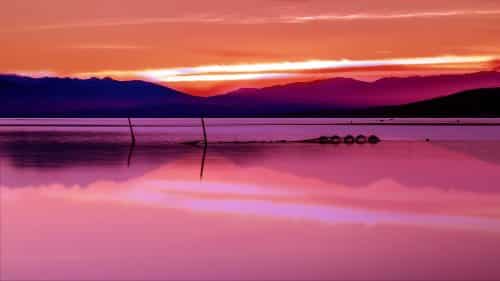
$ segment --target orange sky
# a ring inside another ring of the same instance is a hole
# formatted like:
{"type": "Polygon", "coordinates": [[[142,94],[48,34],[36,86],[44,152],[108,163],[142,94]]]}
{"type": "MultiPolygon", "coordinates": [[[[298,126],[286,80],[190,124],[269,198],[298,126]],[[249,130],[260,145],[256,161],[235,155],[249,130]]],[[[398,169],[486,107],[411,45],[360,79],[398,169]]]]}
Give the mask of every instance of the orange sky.
{"type": "Polygon", "coordinates": [[[491,0],[436,0],[410,1],[382,0],[378,1],[364,0],[341,1],[331,0],[263,0],[250,1],[228,0],[141,0],[20,0],[3,2],[0,12],[0,72],[38,75],[51,75],[85,77],[92,76],[111,76],[118,79],[147,79],[200,95],[216,94],[239,87],[264,86],[273,84],[338,76],[347,76],[369,79],[390,75],[408,75],[419,73],[466,72],[493,68],[500,55],[500,2],[491,0]]]}

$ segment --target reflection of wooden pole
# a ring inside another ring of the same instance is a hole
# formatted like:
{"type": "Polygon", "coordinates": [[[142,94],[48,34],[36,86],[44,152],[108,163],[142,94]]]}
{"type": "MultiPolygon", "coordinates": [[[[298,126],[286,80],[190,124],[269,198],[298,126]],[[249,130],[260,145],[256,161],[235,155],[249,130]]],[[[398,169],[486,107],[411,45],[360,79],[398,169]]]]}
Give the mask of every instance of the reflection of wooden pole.
{"type": "Polygon", "coordinates": [[[207,151],[207,145],[205,145],[203,149],[202,160],[201,159],[200,176],[200,181],[202,181],[203,180],[205,164],[207,151]]]}
{"type": "Polygon", "coordinates": [[[208,141],[207,136],[205,123],[204,119],[202,116],[201,120],[203,131],[204,141],[204,145],[206,146],[208,145],[208,141]]]}
{"type": "Polygon", "coordinates": [[[207,134],[206,129],[205,121],[203,117],[201,117],[201,122],[203,131],[204,143],[202,158],[201,162],[200,175],[200,181],[202,181],[203,180],[204,172],[206,157],[208,142],[207,134]]]}
{"type": "Polygon", "coordinates": [[[131,120],[129,117],[128,120],[131,136],[132,145],[135,145],[136,141],[135,135],[133,129],[132,125],[131,120]]]}
{"type": "Polygon", "coordinates": [[[127,167],[130,167],[131,163],[131,161],[134,149],[135,147],[135,145],[136,144],[132,143],[129,148],[129,151],[127,163],[127,167]]]}

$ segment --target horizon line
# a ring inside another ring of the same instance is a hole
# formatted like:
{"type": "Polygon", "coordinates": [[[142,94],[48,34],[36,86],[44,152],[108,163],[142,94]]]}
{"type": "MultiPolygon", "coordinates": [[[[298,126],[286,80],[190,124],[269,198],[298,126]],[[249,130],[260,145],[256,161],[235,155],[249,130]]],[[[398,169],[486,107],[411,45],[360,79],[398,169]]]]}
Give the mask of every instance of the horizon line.
{"type": "Polygon", "coordinates": [[[260,90],[274,87],[287,86],[297,84],[311,83],[329,80],[340,79],[347,79],[359,82],[370,83],[374,83],[381,80],[388,79],[404,79],[418,77],[423,77],[427,78],[431,77],[454,76],[461,76],[478,74],[483,73],[500,73],[500,70],[496,69],[489,70],[474,71],[459,73],[446,73],[426,75],[422,75],[416,74],[417,75],[399,76],[393,75],[385,76],[372,80],[360,79],[343,76],[333,76],[326,78],[284,83],[277,83],[270,86],[258,87],[243,87],[230,91],[216,94],[209,96],[200,96],[184,91],[178,90],[171,86],[153,81],[138,79],[117,79],[109,76],[103,77],[85,77],[49,75],[34,76],[32,75],[20,73],[11,73],[7,72],[3,73],[0,72],[0,76],[13,76],[22,78],[41,79],[67,79],[83,81],[94,80],[111,80],[115,82],[142,82],[147,83],[168,89],[173,90],[186,95],[204,98],[223,95],[236,91],[245,89],[260,90]]]}

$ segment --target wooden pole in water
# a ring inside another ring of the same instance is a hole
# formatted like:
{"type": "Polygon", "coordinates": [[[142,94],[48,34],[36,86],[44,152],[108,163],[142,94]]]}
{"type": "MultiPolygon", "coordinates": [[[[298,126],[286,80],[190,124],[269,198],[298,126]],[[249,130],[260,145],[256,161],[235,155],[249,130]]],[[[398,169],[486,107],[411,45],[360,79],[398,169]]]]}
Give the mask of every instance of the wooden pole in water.
{"type": "Polygon", "coordinates": [[[133,128],[130,117],[129,116],[128,120],[131,136],[132,145],[135,145],[136,141],[135,135],[133,129],[133,128]]]}
{"type": "Polygon", "coordinates": [[[201,117],[202,128],[203,130],[204,141],[204,145],[207,146],[208,144],[208,142],[206,130],[205,122],[203,117],[201,117]]]}

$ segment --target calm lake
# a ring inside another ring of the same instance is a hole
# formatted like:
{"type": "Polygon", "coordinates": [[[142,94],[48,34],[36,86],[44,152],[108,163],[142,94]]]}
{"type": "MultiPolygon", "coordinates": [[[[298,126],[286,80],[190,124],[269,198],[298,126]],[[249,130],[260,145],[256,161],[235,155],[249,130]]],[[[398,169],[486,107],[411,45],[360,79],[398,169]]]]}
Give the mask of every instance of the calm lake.
{"type": "Polygon", "coordinates": [[[206,119],[209,141],[256,141],[297,140],[335,134],[377,134],[383,141],[376,145],[330,145],[291,143],[209,144],[207,148],[179,143],[203,139],[199,119],[132,119],[138,143],[131,147],[128,121],[123,119],[0,119],[0,280],[256,280],[378,280],[382,279],[413,280],[499,280],[500,276],[500,130],[498,119],[425,120],[409,119],[206,119]]]}

